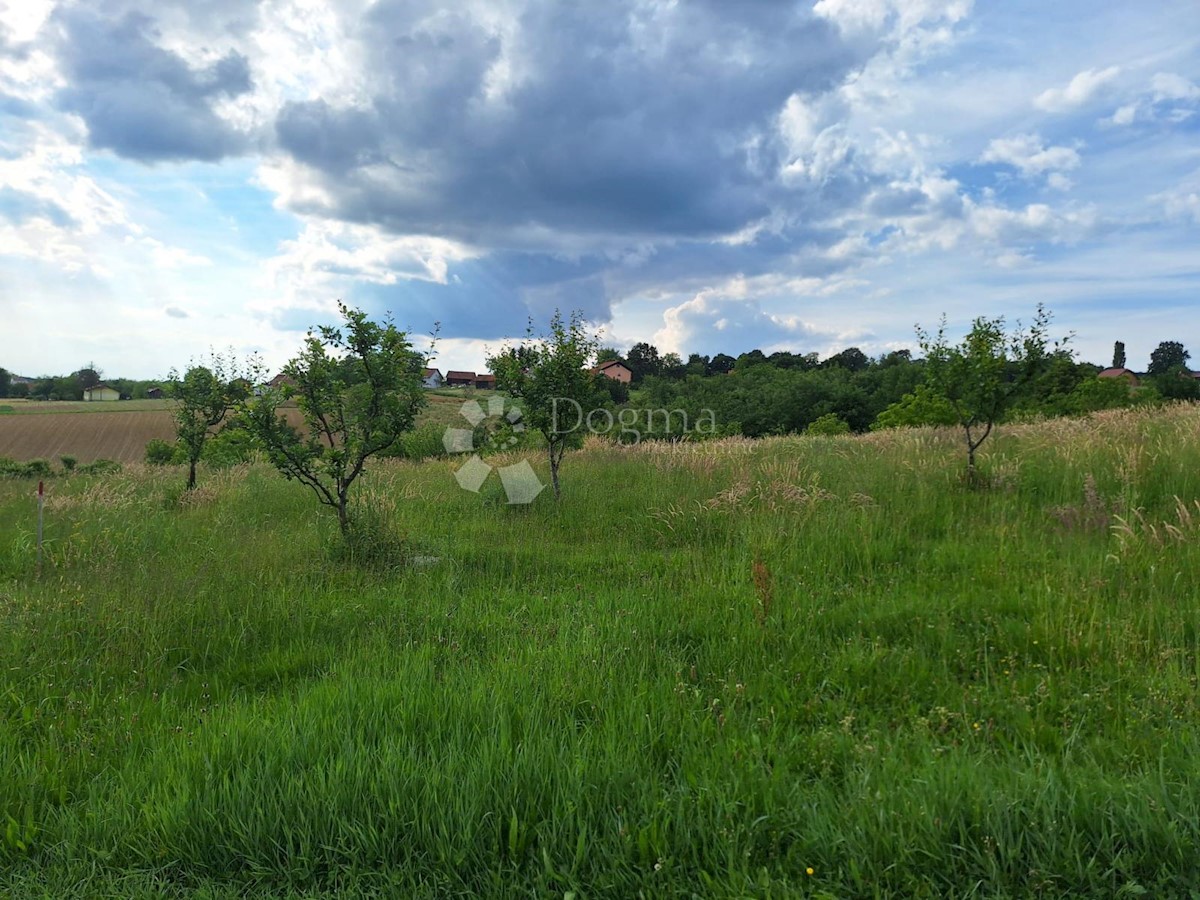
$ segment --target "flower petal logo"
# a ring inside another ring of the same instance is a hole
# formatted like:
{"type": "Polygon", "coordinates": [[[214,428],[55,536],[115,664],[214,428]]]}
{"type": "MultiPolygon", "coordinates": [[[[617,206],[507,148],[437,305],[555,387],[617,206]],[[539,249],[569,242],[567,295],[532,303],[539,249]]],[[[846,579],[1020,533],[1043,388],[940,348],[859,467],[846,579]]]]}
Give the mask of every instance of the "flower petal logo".
{"type": "Polygon", "coordinates": [[[448,427],[443,436],[443,445],[449,454],[472,453],[470,457],[455,473],[455,479],[464,490],[478,493],[494,468],[498,473],[509,504],[530,504],[545,487],[527,459],[510,466],[494,467],[479,457],[475,444],[478,427],[492,417],[509,425],[509,435],[501,440],[490,436],[488,442],[500,448],[510,448],[518,442],[519,436],[525,429],[520,409],[513,407],[506,412],[504,398],[495,396],[488,399],[486,409],[476,400],[466,401],[459,412],[472,428],[448,427]]]}

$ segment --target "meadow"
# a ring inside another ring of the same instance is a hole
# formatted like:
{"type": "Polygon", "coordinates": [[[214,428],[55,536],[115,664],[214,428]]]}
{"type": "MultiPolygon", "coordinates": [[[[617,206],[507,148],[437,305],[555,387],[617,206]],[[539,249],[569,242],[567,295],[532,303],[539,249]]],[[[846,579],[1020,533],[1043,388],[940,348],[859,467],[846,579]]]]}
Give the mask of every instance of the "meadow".
{"type": "Polygon", "coordinates": [[[375,464],[357,497],[360,516],[407,541],[408,562],[380,569],[337,556],[333,516],[262,464],[202,471],[198,490],[184,494],[180,469],[131,465],[114,477],[60,477],[48,483],[46,561],[36,572],[31,482],[0,480],[0,896],[23,897],[448,896],[701,897],[1186,896],[1200,885],[1200,409],[1182,406],[1001,427],[985,450],[986,487],[964,486],[962,441],[953,430],[913,429],[844,437],[792,437],[619,447],[595,439],[563,462],[563,499],[510,508],[493,478],[478,496],[455,486],[457,459],[375,464]]]}

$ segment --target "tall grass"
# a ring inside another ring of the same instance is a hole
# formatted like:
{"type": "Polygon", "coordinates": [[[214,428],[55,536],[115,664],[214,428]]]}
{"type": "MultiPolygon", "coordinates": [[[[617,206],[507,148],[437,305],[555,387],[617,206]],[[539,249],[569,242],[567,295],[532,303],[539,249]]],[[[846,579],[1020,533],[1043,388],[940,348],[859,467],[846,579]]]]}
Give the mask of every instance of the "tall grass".
{"type": "Polygon", "coordinates": [[[564,461],[564,500],[510,508],[498,492],[460,492],[451,475],[459,460],[383,463],[367,475],[364,499],[413,550],[395,565],[363,566],[329,558],[336,527],[303,490],[251,465],[210,473],[184,501],[174,472],[133,467],[118,477],[55,481],[47,506],[48,559],[39,581],[31,559],[32,499],[27,482],[0,482],[0,890],[19,896],[474,896],[863,896],[1185,894],[1200,881],[1200,610],[1200,414],[1186,406],[1154,414],[1124,412],[1005,428],[987,457],[988,489],[965,488],[956,435],[936,430],[629,447],[593,442],[564,461]]]}

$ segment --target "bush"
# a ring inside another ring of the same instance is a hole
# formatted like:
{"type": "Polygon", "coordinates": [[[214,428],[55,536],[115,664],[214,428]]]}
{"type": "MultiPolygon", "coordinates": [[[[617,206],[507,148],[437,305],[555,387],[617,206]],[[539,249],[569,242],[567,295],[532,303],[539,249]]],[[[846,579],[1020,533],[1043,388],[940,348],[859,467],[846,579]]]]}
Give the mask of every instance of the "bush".
{"type": "Polygon", "coordinates": [[[77,458],[70,455],[63,455],[59,457],[64,472],[69,473],[75,470],[77,463],[77,458]]]}
{"type": "MultiPolygon", "coordinates": [[[[201,457],[206,464],[219,468],[227,467],[251,461],[261,446],[253,435],[238,422],[232,421],[206,442],[201,457]]],[[[186,454],[182,454],[185,458],[181,461],[186,461],[186,454]]]]}
{"type": "Polygon", "coordinates": [[[23,462],[0,456],[0,478],[37,478],[42,479],[54,476],[54,470],[46,460],[39,459],[23,462]]]}
{"type": "Polygon", "coordinates": [[[122,464],[114,460],[108,459],[100,459],[93,462],[78,467],[76,471],[81,474],[90,475],[98,475],[117,474],[122,471],[122,464]]]}
{"type": "Polygon", "coordinates": [[[811,435],[832,436],[848,434],[850,430],[850,425],[836,414],[831,412],[820,416],[807,426],[806,433],[811,435]]]}
{"type": "Polygon", "coordinates": [[[176,458],[178,451],[177,445],[160,439],[153,439],[146,444],[145,453],[145,461],[152,465],[167,465],[177,462],[176,458]]]}

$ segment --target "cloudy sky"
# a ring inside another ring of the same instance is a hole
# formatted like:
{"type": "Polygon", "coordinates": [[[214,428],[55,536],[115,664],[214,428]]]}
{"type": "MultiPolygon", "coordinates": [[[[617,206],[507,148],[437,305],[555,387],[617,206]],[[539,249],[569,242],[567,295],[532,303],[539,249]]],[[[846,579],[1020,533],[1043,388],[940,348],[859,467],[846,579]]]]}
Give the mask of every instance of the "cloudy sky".
{"type": "Polygon", "coordinates": [[[294,354],[308,325],[329,322],[338,297],[424,336],[440,321],[439,366],[481,368],[485,351],[558,309],[582,309],[616,347],[647,339],[665,352],[836,351],[855,344],[872,355],[913,344],[913,323],[934,324],[943,311],[957,330],[979,314],[1026,318],[1045,301],[1084,359],[1107,363],[1115,339],[1127,342],[1130,364],[1142,368],[1159,340],[1180,339],[1200,358],[1200,7],[1195,0],[1124,3],[940,0],[606,0],[599,2],[368,0],[0,0],[0,366],[25,375],[72,371],[91,361],[109,375],[154,378],[215,348],[260,353],[273,368],[294,354]]]}

